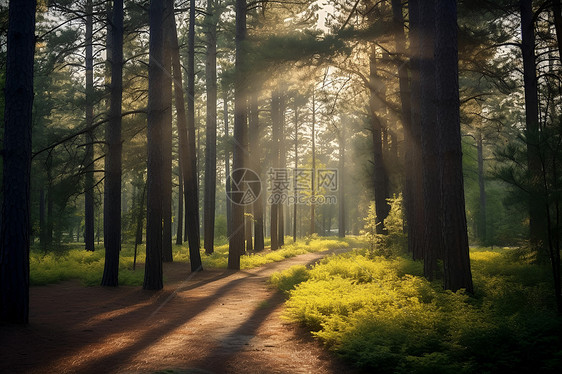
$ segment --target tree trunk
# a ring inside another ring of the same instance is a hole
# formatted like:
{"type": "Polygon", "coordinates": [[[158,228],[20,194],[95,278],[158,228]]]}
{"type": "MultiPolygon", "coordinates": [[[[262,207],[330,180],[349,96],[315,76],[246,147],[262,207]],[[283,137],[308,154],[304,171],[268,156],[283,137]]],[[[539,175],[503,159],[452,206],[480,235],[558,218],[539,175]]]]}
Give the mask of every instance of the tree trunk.
{"type": "MultiPolygon", "coordinates": [[[[298,168],[298,134],[299,114],[298,107],[296,103],[296,97],[295,100],[295,106],[294,110],[295,116],[294,120],[295,122],[294,135],[295,139],[294,148],[294,172],[296,172],[298,168]]],[[[297,209],[298,205],[297,201],[298,197],[298,189],[294,187],[294,195],[293,218],[293,242],[296,242],[297,238],[297,209]]]]}
{"type": "Polygon", "coordinates": [[[173,134],[172,127],[172,85],[171,52],[172,37],[171,28],[171,22],[174,22],[174,4],[172,0],[166,0],[164,7],[164,40],[162,69],[164,70],[163,93],[164,117],[162,131],[162,207],[163,220],[162,245],[163,262],[173,262],[172,245],[172,140],[173,134]]]}
{"type": "Polygon", "coordinates": [[[529,205],[530,244],[533,249],[537,250],[539,261],[547,261],[548,256],[545,249],[546,232],[545,231],[546,223],[544,217],[544,203],[540,197],[538,181],[540,181],[542,165],[539,152],[540,133],[539,135],[539,106],[537,86],[536,66],[535,57],[535,41],[532,2],[532,0],[520,0],[522,48],[524,75],[525,108],[526,120],[527,163],[530,184],[529,205]]]}
{"type": "Polygon", "coordinates": [[[315,93],[313,88],[312,99],[312,113],[311,136],[312,147],[311,152],[312,152],[312,156],[311,189],[311,198],[310,207],[311,205],[310,214],[310,235],[312,235],[316,232],[315,227],[315,201],[314,203],[315,195],[315,185],[316,163],[316,142],[315,138],[316,114],[316,108],[315,93]]]}
{"type": "MultiPolygon", "coordinates": [[[[176,240],[176,244],[179,245],[183,244],[183,227],[184,223],[183,218],[184,214],[183,183],[183,179],[181,169],[181,165],[180,165],[178,173],[179,174],[178,197],[177,230],[176,240]]],[[[179,163],[181,164],[181,157],[179,163]]]]}
{"type": "Polygon", "coordinates": [[[477,136],[478,172],[479,194],[479,206],[480,210],[479,215],[478,236],[482,245],[486,245],[487,241],[487,215],[485,183],[484,174],[483,144],[482,133],[479,129],[477,136]]]}
{"type": "Polygon", "coordinates": [[[424,274],[429,281],[434,278],[437,267],[437,259],[442,255],[441,220],[441,198],[440,193],[441,158],[439,142],[439,130],[437,120],[436,91],[436,74],[434,57],[435,43],[435,0],[420,1],[420,33],[421,37],[420,44],[421,52],[420,69],[421,103],[421,122],[422,130],[423,188],[425,207],[425,233],[423,242],[424,274]]]}
{"type": "Polygon", "coordinates": [[[381,100],[382,83],[377,72],[376,49],[373,44],[370,59],[370,104],[372,128],[374,167],[373,183],[375,196],[376,221],[376,234],[382,234],[386,232],[384,222],[390,210],[390,207],[387,201],[388,197],[388,176],[385,164],[384,158],[382,133],[385,126],[381,114],[383,107],[381,100]]]}
{"type": "MultiPolygon", "coordinates": [[[[274,169],[279,168],[279,146],[281,122],[280,115],[280,101],[279,94],[276,90],[272,91],[271,104],[272,134],[272,151],[271,156],[274,169]]],[[[273,177],[272,185],[272,191],[273,201],[271,202],[270,215],[270,227],[271,249],[276,250],[280,247],[279,240],[279,208],[278,195],[282,192],[275,189],[279,184],[275,182],[275,177],[273,177]]]]}
{"type": "Polygon", "coordinates": [[[423,259],[423,248],[425,217],[425,205],[423,193],[422,157],[421,144],[421,100],[422,94],[420,82],[420,64],[421,58],[420,37],[419,0],[408,0],[410,30],[409,34],[410,42],[410,52],[411,86],[410,90],[411,118],[410,116],[411,136],[410,138],[411,144],[408,148],[411,153],[411,191],[410,208],[412,215],[408,224],[408,245],[415,260],[423,259]]]}
{"type": "MultiPolygon", "coordinates": [[[[279,98],[279,120],[280,118],[279,127],[279,138],[278,144],[279,156],[278,167],[282,169],[286,169],[286,159],[284,127],[285,127],[285,113],[286,109],[285,96],[283,93],[280,93],[279,98]]],[[[278,246],[280,247],[284,246],[285,227],[284,210],[284,204],[279,202],[278,209],[278,226],[279,224],[278,233],[278,246]]],[[[286,194],[289,190],[284,190],[283,193],[286,194]]]]}
{"type": "MultiPolygon", "coordinates": [[[[172,31],[172,38],[171,38],[173,78],[178,131],[179,137],[179,143],[183,182],[184,186],[184,195],[186,206],[186,224],[185,229],[189,242],[189,247],[191,271],[197,271],[202,270],[202,266],[199,248],[199,210],[198,206],[197,181],[196,169],[194,115],[194,105],[193,101],[194,87],[194,77],[189,78],[190,73],[194,72],[193,59],[193,55],[191,52],[188,61],[188,107],[189,117],[186,115],[182,81],[182,73],[180,59],[176,25],[175,20],[171,24],[172,31]]],[[[194,26],[194,22],[190,22],[190,26],[194,26]]]]}
{"type": "MultiPolygon", "coordinates": [[[[246,164],[245,157],[247,150],[246,110],[247,106],[246,85],[245,55],[244,44],[246,37],[246,0],[236,0],[235,6],[236,16],[236,29],[235,38],[236,46],[235,69],[235,112],[234,135],[233,164],[233,169],[235,170],[244,168],[246,164]]],[[[244,251],[244,206],[237,204],[232,204],[232,232],[229,243],[228,269],[240,270],[240,256],[244,251]]]]}
{"type": "Polygon", "coordinates": [[[252,220],[253,222],[252,215],[252,207],[253,206],[249,205],[245,207],[246,211],[245,216],[245,235],[246,247],[246,251],[253,251],[253,238],[252,225],[253,227],[252,220]]]}
{"type": "Polygon", "coordinates": [[[6,75],[5,88],[3,170],[3,197],[1,227],[0,268],[0,321],[16,323],[28,323],[29,317],[29,258],[30,236],[30,178],[32,145],[31,140],[33,96],[33,70],[35,39],[35,18],[36,2],[32,0],[11,0],[9,6],[9,21],[7,41],[6,75]]]}
{"type": "MultiPolygon", "coordinates": [[[[229,186],[230,170],[230,148],[229,129],[228,122],[229,124],[228,111],[228,91],[226,87],[224,87],[223,107],[223,111],[225,131],[225,137],[227,141],[225,143],[225,184],[226,194],[232,188],[229,186]]],[[[226,207],[227,229],[227,237],[230,237],[232,233],[232,206],[231,202],[227,197],[226,202],[226,207]]]]}
{"type": "Polygon", "coordinates": [[[149,11],[149,24],[150,28],[149,47],[149,82],[147,123],[148,121],[148,133],[147,137],[148,145],[147,182],[147,218],[146,241],[146,256],[143,289],[158,290],[163,289],[162,253],[162,189],[161,185],[162,179],[162,129],[164,125],[164,109],[163,92],[164,72],[162,68],[164,53],[164,3],[157,0],[151,0],[149,11]]]}
{"type": "Polygon", "coordinates": [[[338,216],[338,236],[342,238],[345,237],[346,230],[345,229],[346,222],[345,221],[346,208],[345,205],[345,191],[344,184],[346,179],[345,172],[345,141],[346,137],[345,128],[346,124],[342,122],[340,126],[339,141],[339,159],[338,163],[339,173],[338,177],[339,179],[339,193],[338,216]]]}
{"type": "MultiPolygon", "coordinates": [[[[94,168],[94,162],[93,135],[90,130],[86,135],[85,166],[84,174],[85,182],[85,224],[84,231],[85,249],[88,251],[94,251],[94,192],[94,176],[93,172],[94,168]]],[[[85,51],[86,79],[86,84],[85,95],[86,93],[85,111],[86,127],[89,128],[93,125],[93,99],[94,92],[93,69],[93,45],[92,41],[93,35],[93,11],[92,0],[87,0],[86,4],[85,51]]]]}
{"type": "MultiPolygon", "coordinates": [[[[199,202],[196,146],[195,119],[195,101],[194,101],[195,89],[195,0],[190,0],[189,26],[188,37],[187,81],[187,155],[186,163],[187,169],[184,175],[184,183],[186,203],[186,217],[188,225],[188,236],[190,257],[191,271],[193,272],[202,270],[202,264],[200,254],[200,243],[199,202]]],[[[182,81],[179,80],[179,72],[180,68],[178,65],[178,83],[182,81]]]]}
{"type": "MultiPolygon", "coordinates": [[[[255,87],[250,99],[249,128],[249,149],[251,156],[249,160],[251,169],[259,176],[261,176],[261,148],[259,144],[259,141],[261,137],[261,129],[259,121],[259,109],[257,92],[257,88],[255,87]]],[[[260,251],[264,249],[264,228],[263,197],[260,195],[253,205],[254,237],[254,251],[260,251]]],[[[263,184],[262,186],[262,194],[263,192],[263,184]]]]}
{"type": "Polygon", "coordinates": [[[121,177],[122,173],[121,164],[122,156],[121,125],[123,47],[123,0],[115,0],[113,5],[111,34],[112,42],[111,65],[111,89],[109,119],[106,129],[106,142],[107,146],[104,195],[104,231],[105,263],[101,286],[118,286],[119,255],[121,247],[121,177]]]}
{"type": "Polygon", "coordinates": [[[206,90],[207,96],[206,129],[205,166],[204,197],[204,247],[207,254],[213,253],[214,249],[214,236],[215,216],[216,194],[216,160],[217,112],[217,74],[216,63],[217,57],[216,34],[216,28],[217,16],[214,12],[214,0],[207,0],[207,14],[205,18],[207,51],[206,52],[206,90]]]}
{"type": "Polygon", "coordinates": [[[464,288],[469,293],[473,293],[473,286],[470,265],[463,181],[460,118],[459,84],[458,73],[458,47],[457,4],[456,0],[437,0],[436,9],[435,62],[437,89],[437,99],[439,142],[442,149],[443,160],[441,186],[442,236],[443,244],[444,288],[454,291],[464,288]]]}

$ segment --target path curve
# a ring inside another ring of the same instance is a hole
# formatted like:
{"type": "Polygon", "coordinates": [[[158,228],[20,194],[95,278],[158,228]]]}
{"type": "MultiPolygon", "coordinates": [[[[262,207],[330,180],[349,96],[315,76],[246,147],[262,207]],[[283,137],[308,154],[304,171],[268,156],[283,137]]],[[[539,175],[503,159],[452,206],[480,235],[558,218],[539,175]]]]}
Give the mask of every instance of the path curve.
{"type": "Polygon", "coordinates": [[[145,291],[137,287],[104,288],[100,287],[83,288],[76,282],[66,282],[56,285],[32,288],[30,323],[28,327],[0,326],[0,373],[152,373],[162,371],[169,373],[299,373],[345,374],[353,372],[332,354],[326,351],[302,329],[281,319],[284,298],[282,294],[268,286],[266,281],[272,273],[300,264],[312,264],[329,254],[342,253],[349,249],[337,249],[322,252],[305,254],[254,269],[236,272],[224,270],[209,270],[186,277],[187,263],[164,264],[167,281],[164,290],[159,292],[145,291]]]}

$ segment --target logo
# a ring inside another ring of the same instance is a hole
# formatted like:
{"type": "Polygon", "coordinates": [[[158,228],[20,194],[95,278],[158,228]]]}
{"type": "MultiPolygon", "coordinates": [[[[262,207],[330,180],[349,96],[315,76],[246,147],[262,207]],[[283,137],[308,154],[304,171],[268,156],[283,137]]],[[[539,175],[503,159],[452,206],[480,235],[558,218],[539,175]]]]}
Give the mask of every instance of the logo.
{"type": "Polygon", "coordinates": [[[227,198],[233,203],[238,205],[245,206],[252,204],[259,198],[261,191],[261,181],[258,175],[252,170],[246,168],[234,169],[227,179],[227,198]]]}

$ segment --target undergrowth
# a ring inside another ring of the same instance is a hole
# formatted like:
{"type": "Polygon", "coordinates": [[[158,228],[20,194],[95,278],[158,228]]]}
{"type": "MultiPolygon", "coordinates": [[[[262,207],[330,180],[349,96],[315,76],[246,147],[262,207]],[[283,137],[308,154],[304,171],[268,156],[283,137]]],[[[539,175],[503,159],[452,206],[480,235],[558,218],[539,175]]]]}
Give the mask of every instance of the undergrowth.
{"type": "Polygon", "coordinates": [[[371,250],[356,250],[351,253],[327,258],[311,269],[298,266],[273,275],[269,281],[288,294],[285,317],[308,327],[316,337],[358,367],[368,372],[387,373],[495,373],[558,372],[562,363],[561,318],[556,316],[548,269],[515,260],[511,249],[493,250],[477,249],[472,251],[471,260],[476,295],[470,296],[461,291],[455,293],[443,290],[439,280],[432,283],[423,278],[421,264],[400,256],[375,256],[371,250]]]}
{"type": "MultiPolygon", "coordinates": [[[[37,249],[32,250],[30,254],[30,285],[44,285],[72,279],[80,280],[86,286],[100,285],[103,273],[105,252],[103,246],[97,246],[94,252],[85,251],[82,244],[75,243],[59,247],[52,251],[46,253],[37,249]]],[[[291,239],[286,239],[287,244],[280,249],[274,251],[268,250],[261,252],[256,252],[241,256],[241,269],[247,269],[257,267],[309,252],[316,252],[336,248],[347,247],[356,243],[355,239],[321,238],[314,236],[292,243],[291,239]]],[[[137,249],[137,268],[133,271],[134,246],[130,244],[123,244],[120,254],[119,285],[142,285],[144,274],[142,267],[145,256],[145,245],[139,245],[137,249]]],[[[203,268],[226,268],[228,261],[228,243],[215,247],[214,254],[206,255],[203,248],[201,252],[203,268]]],[[[173,254],[174,262],[189,262],[189,253],[187,244],[183,245],[173,245],[173,254]]]]}

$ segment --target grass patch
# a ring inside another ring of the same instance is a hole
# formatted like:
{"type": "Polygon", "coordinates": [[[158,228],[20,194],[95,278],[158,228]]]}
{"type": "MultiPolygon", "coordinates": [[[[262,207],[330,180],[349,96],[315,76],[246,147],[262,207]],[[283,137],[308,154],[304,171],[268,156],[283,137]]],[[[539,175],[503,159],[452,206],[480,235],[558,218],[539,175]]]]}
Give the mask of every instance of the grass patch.
{"type": "MultiPolygon", "coordinates": [[[[105,255],[103,245],[97,245],[94,252],[85,251],[83,245],[79,243],[72,243],[63,245],[46,253],[34,248],[30,254],[30,283],[34,286],[50,284],[73,279],[77,279],[87,286],[99,285],[103,274],[105,255]]],[[[302,254],[336,248],[347,247],[354,239],[321,238],[314,237],[292,243],[292,239],[285,239],[289,243],[279,250],[273,251],[268,250],[241,256],[241,269],[247,269],[258,267],[268,263],[279,261],[302,254]]],[[[142,285],[144,276],[143,268],[133,271],[134,245],[126,243],[122,245],[120,256],[119,277],[119,284],[137,286],[142,285]]],[[[228,244],[224,241],[217,246],[213,254],[207,256],[202,248],[201,254],[204,268],[226,268],[228,261],[228,244]]],[[[189,252],[187,244],[183,245],[173,245],[173,257],[175,262],[189,263],[189,252]]],[[[145,245],[140,245],[137,249],[137,264],[145,262],[145,245]]]]}
{"type": "Polygon", "coordinates": [[[435,373],[558,372],[562,361],[562,322],[555,312],[549,269],[514,260],[510,249],[497,250],[477,249],[471,253],[472,267],[476,292],[474,298],[460,292],[443,291],[440,282],[430,283],[421,276],[421,264],[402,257],[389,258],[372,256],[369,251],[356,250],[352,253],[327,258],[311,269],[296,267],[272,275],[270,281],[289,295],[284,316],[290,320],[306,325],[316,337],[358,367],[370,372],[385,373],[435,373]]]}

